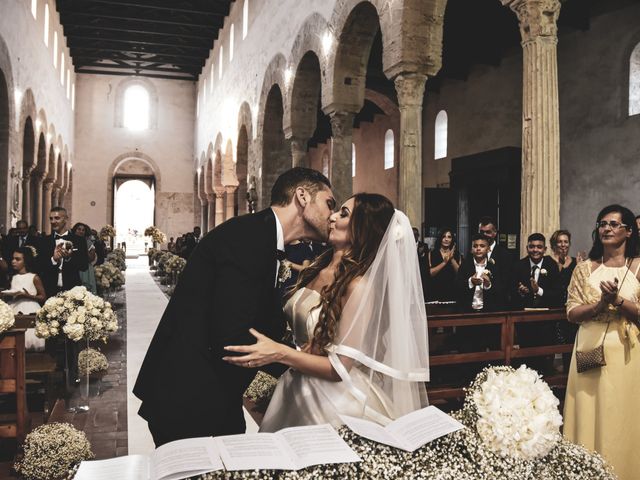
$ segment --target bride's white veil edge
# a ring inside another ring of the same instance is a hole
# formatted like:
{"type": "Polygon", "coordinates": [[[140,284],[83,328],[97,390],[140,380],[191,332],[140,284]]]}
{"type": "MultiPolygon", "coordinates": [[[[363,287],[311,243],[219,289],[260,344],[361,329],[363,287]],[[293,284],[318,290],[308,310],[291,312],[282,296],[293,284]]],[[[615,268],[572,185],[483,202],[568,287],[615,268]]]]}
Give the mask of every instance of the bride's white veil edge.
{"type": "Polygon", "coordinates": [[[378,249],[375,259],[358,284],[344,306],[340,319],[337,337],[328,350],[330,362],[347,387],[361,403],[364,411],[371,410],[373,404],[379,405],[368,416],[382,423],[428,405],[425,382],[429,382],[429,367],[426,312],[419,269],[417,251],[410,221],[402,211],[395,210],[378,249]],[[365,374],[368,380],[365,385],[356,378],[356,367],[359,376],[365,374]]]}

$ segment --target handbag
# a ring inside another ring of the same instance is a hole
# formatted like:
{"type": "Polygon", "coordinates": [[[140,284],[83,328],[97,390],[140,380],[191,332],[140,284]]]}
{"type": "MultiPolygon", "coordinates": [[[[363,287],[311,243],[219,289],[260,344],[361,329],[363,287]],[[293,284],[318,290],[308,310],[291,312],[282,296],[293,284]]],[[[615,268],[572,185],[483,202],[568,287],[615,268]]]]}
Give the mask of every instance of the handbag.
{"type": "MultiPolygon", "coordinates": [[[[606,366],[606,361],[604,353],[604,342],[611,322],[607,322],[607,326],[603,338],[602,343],[598,346],[588,351],[582,352],[576,349],[576,364],[577,372],[581,373],[604,366],[606,366]]],[[[619,287],[620,290],[629,270],[629,268],[627,264],[627,270],[619,287]]],[[[577,330],[575,343],[578,344],[579,329],[577,330]]],[[[625,259],[625,264],[627,263],[625,259]]]]}

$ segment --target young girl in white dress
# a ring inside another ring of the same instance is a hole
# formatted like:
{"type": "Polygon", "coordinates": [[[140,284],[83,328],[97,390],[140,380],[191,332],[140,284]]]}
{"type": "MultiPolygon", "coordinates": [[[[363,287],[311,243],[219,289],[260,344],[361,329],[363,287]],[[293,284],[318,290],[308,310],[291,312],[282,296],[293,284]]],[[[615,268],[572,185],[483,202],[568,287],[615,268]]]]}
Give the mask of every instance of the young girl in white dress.
{"type": "Polygon", "coordinates": [[[328,243],[332,247],[301,273],[296,288],[283,309],[292,326],[296,348],[280,344],[253,330],[258,343],[248,346],[228,346],[226,350],[247,355],[224,357],[229,363],[246,368],[254,368],[276,362],[291,367],[280,379],[260,427],[260,431],[276,431],[285,427],[329,423],[335,426],[343,424],[340,416],[344,414],[386,424],[399,417],[427,405],[425,382],[429,381],[426,314],[414,237],[408,218],[381,195],[360,193],[349,199],[331,216],[328,243]]]}
{"type": "MultiPolygon", "coordinates": [[[[2,291],[2,297],[12,308],[15,314],[35,314],[40,308],[42,303],[44,303],[46,296],[43,284],[38,275],[33,272],[35,268],[35,261],[34,248],[29,246],[25,246],[14,251],[12,259],[12,268],[16,272],[12,278],[10,290],[2,291]]],[[[41,339],[35,336],[35,329],[29,328],[25,335],[25,348],[36,350],[43,350],[45,345],[44,339],[41,339]]]]}

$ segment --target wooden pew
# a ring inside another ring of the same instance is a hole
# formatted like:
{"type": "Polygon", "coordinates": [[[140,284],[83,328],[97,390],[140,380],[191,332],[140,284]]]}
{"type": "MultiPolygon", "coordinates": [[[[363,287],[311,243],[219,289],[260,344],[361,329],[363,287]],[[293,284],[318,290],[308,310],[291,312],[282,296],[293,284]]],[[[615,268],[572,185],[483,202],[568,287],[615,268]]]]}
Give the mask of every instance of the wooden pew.
{"type": "Polygon", "coordinates": [[[25,329],[14,327],[0,335],[0,394],[16,394],[16,408],[15,415],[0,419],[0,438],[16,438],[18,444],[22,443],[26,434],[28,416],[26,402],[25,377],[25,329]]]}

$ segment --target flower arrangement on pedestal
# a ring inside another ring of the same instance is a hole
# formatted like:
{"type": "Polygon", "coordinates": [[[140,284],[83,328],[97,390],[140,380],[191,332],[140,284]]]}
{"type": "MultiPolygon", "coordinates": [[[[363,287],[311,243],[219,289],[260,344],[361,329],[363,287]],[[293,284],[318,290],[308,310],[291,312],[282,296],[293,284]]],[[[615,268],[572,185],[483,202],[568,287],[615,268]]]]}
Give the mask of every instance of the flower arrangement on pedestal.
{"type": "Polygon", "coordinates": [[[95,267],[95,274],[97,287],[101,292],[120,289],[125,283],[125,277],[121,270],[117,266],[110,262],[106,262],[101,265],[95,267]]]}
{"type": "Polygon", "coordinates": [[[99,233],[100,238],[104,240],[107,240],[116,236],[116,231],[114,227],[110,225],[106,225],[101,228],[101,229],[99,233]]]}
{"type": "Polygon", "coordinates": [[[115,250],[108,254],[105,261],[112,264],[122,271],[126,270],[126,257],[123,250],[119,249],[115,249],[115,250]]]}
{"type": "Polygon", "coordinates": [[[36,315],[35,332],[38,337],[46,339],[64,333],[69,339],[77,342],[82,339],[89,341],[101,340],[105,342],[109,335],[117,331],[118,327],[117,318],[109,302],[105,302],[102,298],[91,293],[84,287],[78,286],[48,299],[36,315]]]}
{"type": "Polygon", "coordinates": [[[144,230],[144,236],[150,236],[155,244],[156,243],[162,244],[167,242],[167,236],[155,226],[151,226],[144,230]]]}
{"type": "Polygon", "coordinates": [[[148,249],[147,254],[148,256],[149,266],[155,268],[154,261],[155,263],[155,258],[159,250],[152,247],[148,249]]]}
{"type": "Polygon", "coordinates": [[[166,268],[167,264],[173,255],[172,253],[168,252],[159,252],[156,256],[157,268],[156,275],[163,276],[167,273],[166,268]]]}
{"type": "Polygon", "coordinates": [[[82,461],[94,458],[89,441],[84,433],[78,430],[68,423],[53,423],[39,426],[27,435],[23,446],[24,454],[20,460],[13,465],[21,477],[28,480],[46,480],[67,478],[72,474],[72,470],[82,461]]]}
{"type": "Polygon", "coordinates": [[[81,375],[90,375],[92,374],[106,372],[109,366],[107,358],[103,353],[93,348],[86,348],[78,353],[78,373],[81,375]]]}
{"type": "MultiPolygon", "coordinates": [[[[235,473],[229,477],[229,472],[213,472],[199,477],[205,480],[237,478],[248,479],[341,479],[382,478],[393,479],[420,478],[426,480],[593,480],[616,480],[611,468],[600,455],[591,452],[562,438],[559,431],[561,420],[556,399],[548,386],[535,371],[522,366],[517,370],[510,367],[488,367],[478,375],[467,391],[463,408],[451,415],[467,427],[429,443],[411,453],[371,441],[359,436],[346,427],[341,427],[338,432],[362,459],[361,463],[318,465],[294,472],[267,470],[235,473]]],[[[271,383],[263,379],[247,395],[264,394],[261,389],[271,383]]]]}
{"type": "Polygon", "coordinates": [[[0,333],[4,332],[13,326],[15,322],[15,319],[13,309],[6,303],[0,300],[0,333]]]}
{"type": "Polygon", "coordinates": [[[173,254],[169,254],[168,258],[167,258],[165,263],[164,268],[167,274],[172,275],[177,278],[184,269],[186,265],[186,260],[179,256],[173,254]]]}

